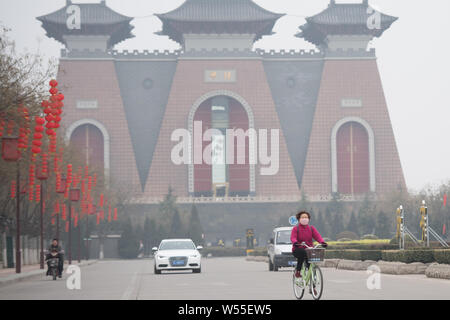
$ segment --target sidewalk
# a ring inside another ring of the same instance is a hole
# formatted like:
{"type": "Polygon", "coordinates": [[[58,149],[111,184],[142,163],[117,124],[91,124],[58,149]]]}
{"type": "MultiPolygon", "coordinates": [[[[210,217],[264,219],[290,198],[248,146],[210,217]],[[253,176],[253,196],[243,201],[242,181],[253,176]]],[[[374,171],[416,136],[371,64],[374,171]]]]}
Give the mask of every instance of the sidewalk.
{"type": "MultiPolygon", "coordinates": [[[[15,268],[10,268],[0,269],[0,287],[2,287],[10,284],[15,283],[22,281],[31,279],[35,277],[42,276],[46,273],[47,269],[46,265],[44,270],[40,269],[40,265],[39,264],[35,265],[26,265],[21,267],[21,274],[15,274],[15,268]]],[[[90,265],[97,262],[98,260],[82,260],[80,264],[78,261],[72,261],[73,265],[85,266],[90,265]]],[[[67,260],[65,261],[64,270],[66,270],[68,266],[67,260]]]]}

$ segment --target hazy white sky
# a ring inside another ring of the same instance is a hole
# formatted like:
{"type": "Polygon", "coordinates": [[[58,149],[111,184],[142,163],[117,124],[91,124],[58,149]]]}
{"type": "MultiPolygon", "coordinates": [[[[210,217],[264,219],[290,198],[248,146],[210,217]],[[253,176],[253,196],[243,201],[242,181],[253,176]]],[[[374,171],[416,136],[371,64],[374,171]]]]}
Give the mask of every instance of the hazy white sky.
{"type": "MultiPolygon", "coordinates": [[[[435,185],[450,180],[450,62],[449,54],[450,8],[450,0],[370,0],[370,4],[380,11],[400,18],[381,38],[373,41],[373,45],[377,50],[378,62],[393,127],[407,184],[410,189],[419,190],[429,184],[435,185]]],[[[58,57],[62,45],[52,39],[47,38],[41,24],[35,17],[50,13],[64,6],[66,0],[0,0],[0,23],[12,29],[10,36],[15,40],[18,50],[36,52],[39,47],[40,52],[49,57],[58,57]]],[[[116,49],[142,50],[165,49],[177,49],[178,45],[166,37],[157,36],[152,33],[161,30],[161,22],[152,14],[167,12],[179,6],[185,0],[107,0],[108,6],[122,14],[137,18],[132,21],[136,38],[128,40],[118,45],[116,49]]],[[[269,10],[287,15],[279,20],[274,29],[277,34],[264,38],[256,43],[256,47],[266,49],[308,49],[313,47],[302,40],[293,37],[299,26],[305,23],[304,17],[316,14],[325,8],[330,0],[255,0],[256,3],[269,10]]],[[[337,0],[337,2],[361,2],[361,0],[337,0]]],[[[93,0],[85,0],[72,2],[100,2],[93,0]]]]}

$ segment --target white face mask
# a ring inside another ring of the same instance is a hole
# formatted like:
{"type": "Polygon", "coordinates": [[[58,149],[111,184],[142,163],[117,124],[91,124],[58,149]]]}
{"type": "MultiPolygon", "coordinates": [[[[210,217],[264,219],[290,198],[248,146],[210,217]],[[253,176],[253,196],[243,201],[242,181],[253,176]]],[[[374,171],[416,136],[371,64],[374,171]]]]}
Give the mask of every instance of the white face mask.
{"type": "Polygon", "coordinates": [[[307,218],[301,218],[300,220],[300,224],[305,226],[309,224],[309,219],[307,218]]]}

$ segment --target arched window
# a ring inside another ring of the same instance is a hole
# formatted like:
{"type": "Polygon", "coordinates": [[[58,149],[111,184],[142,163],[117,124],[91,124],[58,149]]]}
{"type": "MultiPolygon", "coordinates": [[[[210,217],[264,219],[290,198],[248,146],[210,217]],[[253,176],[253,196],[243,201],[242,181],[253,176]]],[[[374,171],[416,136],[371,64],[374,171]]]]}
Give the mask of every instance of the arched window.
{"type": "Polygon", "coordinates": [[[245,155],[237,153],[238,149],[239,138],[234,137],[234,159],[232,163],[227,163],[226,150],[230,141],[227,142],[226,129],[241,129],[246,133],[249,127],[249,119],[246,111],[239,101],[227,96],[216,96],[206,100],[199,106],[194,115],[193,122],[202,121],[202,135],[209,129],[217,129],[216,134],[213,134],[211,141],[203,141],[201,146],[193,145],[194,151],[200,148],[202,153],[209,144],[211,144],[212,150],[212,163],[208,164],[204,161],[200,164],[194,164],[194,196],[222,196],[226,195],[231,196],[247,196],[250,192],[249,138],[245,137],[245,155]]]}
{"type": "Polygon", "coordinates": [[[339,127],[336,136],[337,181],[337,192],[344,194],[362,194],[370,191],[370,161],[369,136],[365,127],[359,123],[354,121],[350,121],[345,123],[339,127]]]}
{"type": "Polygon", "coordinates": [[[104,162],[105,162],[104,155],[104,141],[102,132],[95,126],[91,124],[84,124],[75,128],[72,133],[70,139],[70,145],[77,151],[84,161],[89,167],[96,168],[103,171],[105,167],[104,162]]]}

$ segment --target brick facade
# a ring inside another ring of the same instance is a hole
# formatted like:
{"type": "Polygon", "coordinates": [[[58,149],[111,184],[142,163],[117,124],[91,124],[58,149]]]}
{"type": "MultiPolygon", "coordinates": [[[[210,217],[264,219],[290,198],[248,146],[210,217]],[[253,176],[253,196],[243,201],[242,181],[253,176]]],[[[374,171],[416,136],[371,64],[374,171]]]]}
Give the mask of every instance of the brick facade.
{"type": "Polygon", "coordinates": [[[375,177],[376,185],[375,192],[382,194],[388,193],[401,187],[405,190],[406,186],[393,132],[376,60],[372,59],[356,59],[349,60],[329,60],[325,61],[319,95],[312,128],[302,184],[302,189],[305,193],[313,195],[329,195],[332,191],[331,137],[333,128],[339,120],[349,117],[357,117],[366,121],[373,130],[375,141],[375,177]],[[363,107],[341,107],[342,99],[360,99],[363,107]]]}

